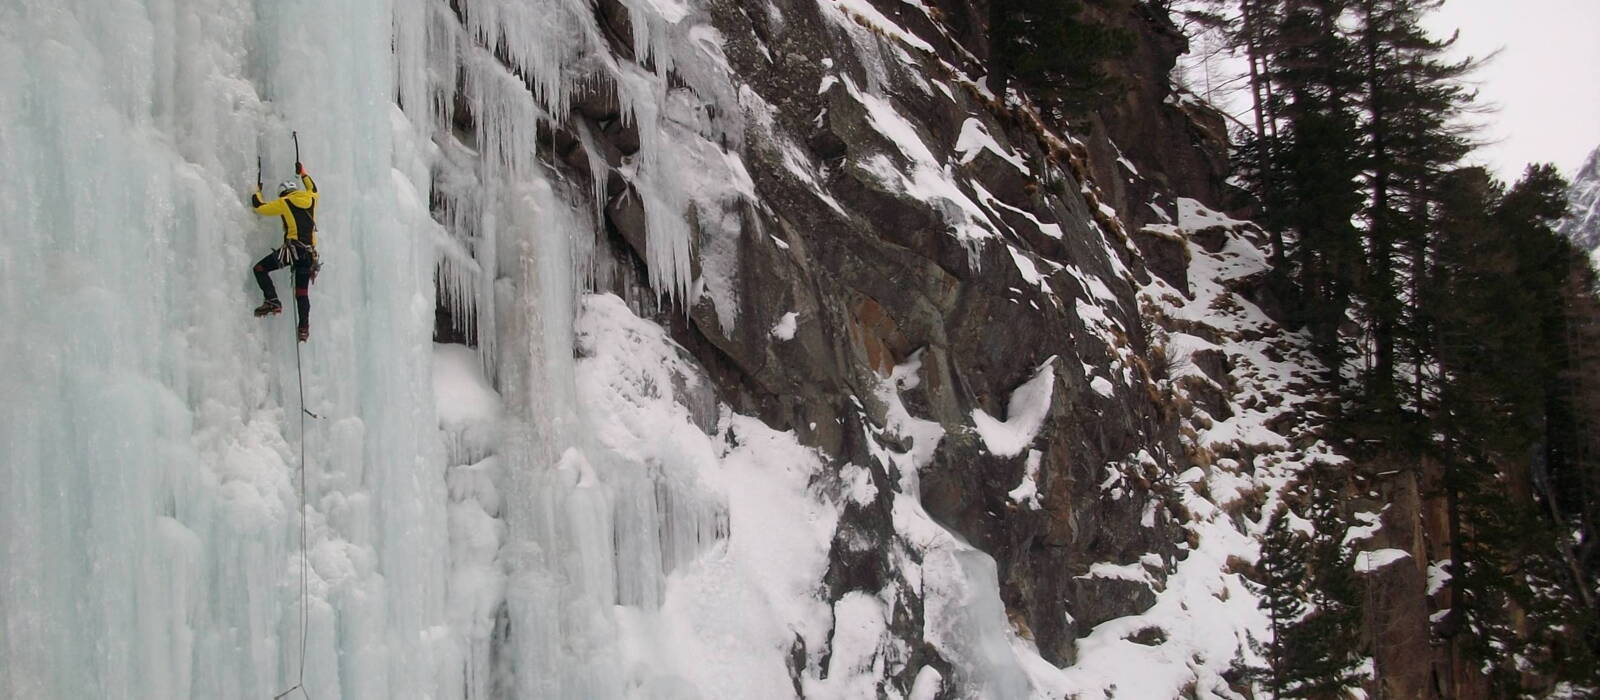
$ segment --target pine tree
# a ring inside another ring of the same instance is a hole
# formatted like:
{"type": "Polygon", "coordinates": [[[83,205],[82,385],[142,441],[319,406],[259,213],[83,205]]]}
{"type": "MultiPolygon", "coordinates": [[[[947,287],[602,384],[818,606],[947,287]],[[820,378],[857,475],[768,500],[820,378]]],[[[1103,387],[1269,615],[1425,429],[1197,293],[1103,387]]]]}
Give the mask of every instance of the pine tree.
{"type": "Polygon", "coordinates": [[[1600,682],[1594,664],[1600,645],[1594,589],[1599,581],[1592,573],[1586,580],[1578,564],[1569,532],[1583,532],[1583,520],[1568,515],[1568,502],[1581,511],[1593,492],[1585,493],[1582,484],[1586,477],[1593,481],[1595,465],[1578,460],[1572,441],[1579,435],[1573,405],[1585,398],[1572,390],[1574,360],[1584,351],[1571,345],[1575,338],[1569,327],[1575,311],[1594,301],[1593,292],[1571,296],[1572,280],[1594,275],[1583,254],[1554,230],[1554,223],[1565,213],[1567,184],[1552,165],[1531,166],[1496,211],[1497,220],[1518,251],[1517,279],[1527,290],[1535,351],[1525,354],[1520,366],[1533,386],[1524,409],[1532,445],[1528,477],[1529,509],[1521,540],[1523,571],[1511,593],[1530,617],[1525,653],[1529,666],[1552,679],[1596,686],[1600,682]]]}
{"type": "MultiPolygon", "coordinates": [[[[1254,77],[1258,132],[1239,153],[1250,166],[1246,177],[1263,205],[1263,224],[1280,234],[1274,255],[1280,265],[1292,265],[1300,293],[1295,319],[1310,328],[1325,362],[1334,369],[1342,363],[1338,333],[1363,266],[1359,233],[1353,221],[1361,206],[1357,92],[1356,49],[1339,26],[1350,8],[1344,0],[1246,0],[1242,7],[1242,29],[1238,39],[1246,47],[1254,77]],[[1293,233],[1293,246],[1281,238],[1284,231],[1293,233]]],[[[1328,381],[1338,382],[1337,369],[1328,381]]]]}
{"type": "Polygon", "coordinates": [[[1539,616],[1540,629],[1565,631],[1564,638],[1550,640],[1552,651],[1548,672],[1556,679],[1570,684],[1577,695],[1600,696],[1600,277],[1576,250],[1562,292],[1567,355],[1559,370],[1561,411],[1552,422],[1551,455],[1543,490],[1559,549],[1559,579],[1566,584],[1540,610],[1554,610],[1554,614],[1539,616]]]}
{"type": "Polygon", "coordinates": [[[1440,225],[1424,308],[1432,332],[1438,368],[1436,428],[1440,437],[1438,460],[1444,465],[1443,484],[1446,498],[1452,568],[1450,609],[1438,633],[1477,660],[1504,651],[1514,636],[1503,613],[1507,608],[1504,551],[1491,540],[1504,526],[1503,478],[1493,456],[1516,450],[1516,434],[1507,419],[1517,401],[1509,378],[1516,373],[1500,363],[1516,346],[1522,316],[1501,319],[1502,314],[1526,310],[1515,282],[1516,253],[1496,226],[1491,213],[1505,195],[1484,170],[1470,167],[1451,174],[1438,190],[1441,204],[1440,225]]]}
{"type": "Polygon", "coordinates": [[[1064,119],[1087,112],[1108,96],[1116,84],[1104,68],[1105,60],[1126,54],[1131,48],[1132,38],[1125,32],[1084,20],[1085,0],[994,0],[990,7],[991,87],[997,94],[1004,95],[1008,82],[1014,80],[1029,90],[1043,112],[1057,119],[1064,119]]]}
{"type": "Polygon", "coordinates": [[[1362,656],[1358,652],[1361,615],[1361,589],[1353,571],[1354,555],[1343,539],[1350,524],[1340,504],[1340,471],[1319,465],[1290,494],[1305,504],[1309,533],[1298,531],[1292,526],[1293,512],[1287,507],[1269,521],[1258,566],[1261,588],[1261,604],[1272,624],[1272,643],[1257,647],[1268,663],[1253,674],[1274,698],[1307,698],[1332,697],[1359,685],[1362,656]]]}
{"type": "Polygon", "coordinates": [[[1592,611],[1581,571],[1563,532],[1582,520],[1562,516],[1563,494],[1549,476],[1558,472],[1584,478],[1571,459],[1570,357],[1566,288],[1578,256],[1552,229],[1566,185],[1551,167],[1535,166],[1507,192],[1480,169],[1464,169],[1448,176],[1440,189],[1440,233],[1432,247],[1432,263],[1420,314],[1432,331],[1436,365],[1434,427],[1439,436],[1438,457],[1443,463],[1453,565],[1449,614],[1439,631],[1475,667],[1487,669],[1496,694],[1515,695],[1531,692],[1548,680],[1594,683],[1590,659],[1594,658],[1592,611]]]}
{"type": "MultiPolygon", "coordinates": [[[[1567,357],[1558,371],[1560,417],[1552,431],[1552,454],[1546,487],[1552,518],[1576,534],[1568,543],[1571,574],[1578,595],[1593,614],[1596,628],[1600,628],[1600,275],[1577,254],[1562,288],[1567,357]]],[[[1600,629],[1596,629],[1589,645],[1600,652],[1600,629]]]]}
{"type": "Polygon", "coordinates": [[[1288,508],[1271,517],[1262,543],[1258,568],[1261,590],[1260,605],[1266,611],[1271,627],[1272,639],[1268,644],[1259,646],[1257,651],[1265,657],[1267,667],[1255,670],[1254,676],[1263,682],[1273,698],[1288,697],[1284,691],[1295,674],[1290,658],[1293,647],[1290,630],[1304,615],[1306,610],[1305,595],[1306,571],[1304,559],[1305,538],[1291,529],[1288,508]]]}
{"type": "Polygon", "coordinates": [[[1311,698],[1342,697],[1347,690],[1360,686],[1360,668],[1364,659],[1360,651],[1363,584],[1356,579],[1354,550],[1344,541],[1352,522],[1343,508],[1344,473],[1328,465],[1318,465],[1307,475],[1305,487],[1308,495],[1308,518],[1314,527],[1310,541],[1311,583],[1308,590],[1313,612],[1304,619],[1296,633],[1305,649],[1298,684],[1299,696],[1311,698]]]}
{"type": "Polygon", "coordinates": [[[1264,207],[1259,217],[1272,239],[1271,259],[1274,285],[1282,292],[1290,271],[1288,248],[1283,225],[1272,225],[1271,217],[1283,209],[1275,156],[1278,145],[1278,119],[1273,110],[1278,103],[1273,90],[1274,55],[1277,45],[1277,27],[1281,21],[1283,0],[1208,0],[1207,4],[1195,6],[1185,12],[1186,18],[1204,28],[1219,30],[1226,36],[1231,47],[1242,52],[1246,62],[1253,130],[1240,130],[1233,155],[1236,174],[1264,207]]]}
{"type": "Polygon", "coordinates": [[[1442,175],[1469,152],[1472,144],[1458,117],[1470,108],[1472,96],[1461,81],[1477,65],[1472,61],[1447,62],[1442,56],[1453,42],[1431,39],[1420,24],[1443,0],[1238,0],[1232,40],[1244,51],[1253,100],[1254,131],[1245,137],[1235,157],[1241,175],[1262,205],[1262,223],[1275,234],[1273,258],[1278,268],[1292,267],[1300,293],[1296,319],[1311,330],[1324,361],[1333,369],[1329,384],[1340,389],[1343,361],[1358,350],[1341,330],[1353,305],[1361,314],[1370,337],[1371,349],[1360,348],[1368,365],[1362,377],[1361,401],[1349,414],[1374,414],[1380,427],[1415,423],[1420,376],[1411,377],[1409,399],[1402,391],[1402,362],[1408,360],[1419,376],[1427,353],[1415,345],[1426,337],[1411,313],[1426,268],[1429,240],[1433,233],[1434,190],[1442,175]]]}
{"type": "Polygon", "coordinates": [[[1373,346],[1363,386],[1368,407],[1386,420],[1398,419],[1404,402],[1399,387],[1399,370],[1406,346],[1417,338],[1409,326],[1409,301],[1427,264],[1428,239],[1434,231],[1430,217],[1434,190],[1441,176],[1469,153],[1472,145],[1457,118],[1469,107],[1472,95],[1460,82],[1476,65],[1474,61],[1447,62],[1442,56],[1454,40],[1435,41],[1421,28],[1423,17],[1443,4],[1443,0],[1356,0],[1354,40],[1359,47],[1364,119],[1362,126],[1367,205],[1364,212],[1367,258],[1366,273],[1359,292],[1373,346]]]}

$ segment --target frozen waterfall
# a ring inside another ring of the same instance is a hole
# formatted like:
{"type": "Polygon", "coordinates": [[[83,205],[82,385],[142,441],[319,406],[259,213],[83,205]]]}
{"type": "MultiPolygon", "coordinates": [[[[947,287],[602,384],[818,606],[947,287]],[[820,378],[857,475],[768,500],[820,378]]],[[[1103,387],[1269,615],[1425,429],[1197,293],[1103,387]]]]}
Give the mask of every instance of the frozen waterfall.
{"type": "Polygon", "coordinates": [[[304,438],[312,570],[306,684],[320,697],[391,697],[398,688],[441,688],[435,666],[453,644],[442,596],[448,558],[442,453],[426,377],[431,359],[431,220],[408,184],[428,182],[421,127],[396,112],[391,7],[341,8],[320,3],[23,1],[0,8],[0,53],[9,69],[0,83],[0,211],[7,223],[0,249],[2,347],[14,357],[4,375],[0,524],[5,560],[0,688],[7,697],[269,697],[296,677],[299,645],[298,446],[304,438]],[[299,129],[308,166],[328,194],[319,217],[326,270],[313,294],[313,341],[304,346],[306,404],[322,417],[298,435],[294,324],[288,314],[262,323],[246,313],[259,295],[247,275],[251,262],[277,243],[277,227],[242,206],[260,152],[270,182],[289,176],[293,160],[289,129],[299,129]]]}

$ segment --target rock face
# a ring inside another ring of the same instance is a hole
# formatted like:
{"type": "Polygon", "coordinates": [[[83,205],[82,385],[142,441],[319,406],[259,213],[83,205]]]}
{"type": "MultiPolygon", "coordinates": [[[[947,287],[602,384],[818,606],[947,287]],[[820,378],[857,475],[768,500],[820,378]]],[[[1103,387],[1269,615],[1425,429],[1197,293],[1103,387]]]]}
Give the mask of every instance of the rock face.
{"type": "MultiPolygon", "coordinates": [[[[1098,487],[1108,465],[1134,461],[1141,452],[1156,456],[1149,479],[1171,468],[1177,428],[1150,399],[1147,348],[1131,284],[1141,265],[1119,233],[1097,222],[1094,189],[1049,151],[1051,137],[993,106],[964,78],[982,69],[933,16],[901,2],[875,6],[899,26],[921,28],[922,49],[861,13],[843,27],[808,2],[777,4],[782,26],[729,7],[716,14],[729,60],[773,122],[752,134],[746,155],[756,190],[769,207],[752,210],[737,247],[741,326],[727,333],[708,304],[697,305],[680,334],[725,370],[726,399],[781,428],[794,430],[841,461],[871,465],[880,493],[892,493],[910,475],[874,457],[873,436],[932,454],[919,468],[921,501],[935,517],[996,559],[1006,606],[1054,664],[1073,662],[1073,642],[1101,621],[1137,612],[1154,600],[1147,583],[1087,577],[1095,562],[1126,564],[1152,552],[1168,556],[1177,537],[1169,519],[1140,524],[1152,496],[1108,500],[1098,487]],[[1055,400],[1029,453],[995,456],[973,428],[973,411],[1004,417],[1009,394],[1052,357],[1055,400]],[[935,450],[906,432],[881,388],[898,367],[909,373],[902,399],[912,418],[936,422],[943,436],[935,450]],[[945,199],[920,197],[882,176],[884,160],[932,170],[956,189],[945,199]],[[1030,458],[1036,462],[1040,506],[1030,507],[1007,496],[1022,483],[1030,458]],[[789,311],[799,315],[795,339],[774,345],[766,331],[789,311]],[[1109,396],[1091,389],[1092,376],[1109,377],[1121,386],[1109,396]],[[1082,304],[1101,311],[1087,319],[1082,304]]],[[[873,543],[871,557],[852,556],[837,542],[838,596],[852,587],[875,590],[892,576],[892,502],[885,498],[845,515],[873,543]]],[[[949,7],[951,14],[980,15],[975,7],[949,7]]]]}
{"type": "Polygon", "coordinates": [[[1568,193],[1569,213],[1557,226],[1558,231],[1572,239],[1584,251],[1600,252],[1600,147],[1590,153],[1584,165],[1573,179],[1568,193]]]}
{"type": "Polygon", "coordinates": [[[1188,42],[1168,14],[1146,3],[1124,0],[1089,4],[1086,18],[1123,31],[1134,40],[1129,56],[1114,63],[1110,72],[1121,89],[1115,99],[1092,115],[1087,139],[1094,179],[1131,231],[1152,223],[1170,223],[1148,203],[1157,202],[1171,212],[1172,196],[1189,197],[1221,207],[1230,203],[1236,196],[1224,181],[1229,174],[1228,134],[1223,116],[1190,95],[1175,93],[1168,77],[1179,56],[1188,49],[1188,42]]]}
{"type": "MultiPolygon", "coordinates": [[[[1132,0],[1092,4],[1091,19],[1128,31],[1136,49],[1111,68],[1130,90],[1094,116],[1077,139],[1045,127],[1029,108],[995,97],[983,86],[987,5],[959,0],[937,2],[774,0],[763,5],[719,0],[706,6],[703,52],[733,77],[725,83],[682,61],[673,68],[661,114],[688,133],[717,136],[697,157],[721,172],[728,198],[690,189],[687,260],[667,254],[639,155],[653,152],[623,83],[602,78],[554,119],[538,146],[541,158],[598,199],[597,288],[616,293],[669,331],[711,380],[717,401],[814,446],[842,472],[849,464],[866,468],[872,495],[845,504],[823,584],[830,605],[864,593],[896,601],[888,629],[910,655],[885,668],[884,687],[908,694],[921,668],[951,669],[948,646],[930,645],[935,616],[917,564],[924,551],[901,511],[906,497],[992,560],[1010,631],[1058,668],[1079,662],[1081,640],[1106,622],[1147,612],[1198,540],[1182,519],[1197,516],[1192,486],[1175,486],[1174,477],[1220,461],[1238,468],[1266,450],[1228,433],[1223,448],[1197,447],[1197,431],[1234,417],[1232,366],[1221,333],[1197,320],[1151,316],[1152,293],[1178,306],[1192,296],[1190,235],[1209,231],[1216,266],[1250,258],[1245,226],[1197,206],[1224,198],[1225,133],[1216,114],[1170,94],[1166,77],[1185,42],[1164,12],[1132,0]],[[1176,333],[1200,343],[1177,360],[1165,354],[1176,333]],[[1200,369],[1185,378],[1171,373],[1180,360],[1200,369]],[[1204,210],[1197,226],[1182,217],[1204,210]]],[[[629,2],[598,0],[608,58],[619,63],[647,55],[629,2]]],[[[1148,621],[1128,628],[1104,627],[1110,643],[1159,646],[1174,632],[1148,621]]],[[[1209,594],[1254,609],[1234,576],[1209,594]]],[[[1212,284],[1198,303],[1239,306],[1233,290],[1212,284]]],[[[956,669],[957,683],[980,688],[1014,688],[1004,682],[956,669]]],[[[478,143],[469,106],[455,114],[460,138],[478,143]]],[[[1224,668],[1246,640],[1228,641],[1206,662],[1224,668]]],[[[1209,553],[1204,563],[1215,573],[1227,555],[1209,553]]],[[[1212,509],[1206,517],[1222,524],[1231,514],[1212,509]]],[[[807,665],[802,643],[790,665],[807,665]]]]}

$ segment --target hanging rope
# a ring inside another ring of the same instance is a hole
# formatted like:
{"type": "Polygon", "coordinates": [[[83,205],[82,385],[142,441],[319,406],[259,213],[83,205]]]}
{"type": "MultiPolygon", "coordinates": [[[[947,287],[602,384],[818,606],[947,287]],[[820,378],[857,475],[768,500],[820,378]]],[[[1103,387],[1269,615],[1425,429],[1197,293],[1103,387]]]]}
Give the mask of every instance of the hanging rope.
{"type": "MultiPolygon", "coordinates": [[[[304,678],[309,610],[308,583],[308,529],[306,507],[306,461],[305,456],[306,416],[317,417],[305,408],[302,360],[298,335],[298,326],[301,321],[297,304],[296,317],[296,367],[300,409],[300,431],[299,488],[301,537],[300,626],[300,645],[297,681],[295,685],[275,696],[272,700],[280,700],[298,689],[307,700],[311,697],[304,687],[304,678]]],[[[295,274],[291,267],[291,275],[295,274]]]]}

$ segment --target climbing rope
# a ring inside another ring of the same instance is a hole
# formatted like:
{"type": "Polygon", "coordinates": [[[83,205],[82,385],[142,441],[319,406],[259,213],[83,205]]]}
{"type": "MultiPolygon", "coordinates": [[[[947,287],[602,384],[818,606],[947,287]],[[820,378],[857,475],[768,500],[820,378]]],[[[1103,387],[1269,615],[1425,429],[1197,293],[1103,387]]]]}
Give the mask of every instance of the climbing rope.
{"type": "MultiPolygon", "coordinates": [[[[301,323],[299,305],[296,303],[296,367],[300,409],[299,491],[301,528],[300,607],[300,646],[297,681],[295,685],[273,697],[273,700],[281,700],[298,689],[307,700],[311,698],[304,687],[304,678],[309,610],[308,585],[308,532],[306,500],[306,461],[305,456],[306,416],[317,417],[305,408],[302,360],[298,330],[301,323]]],[[[291,278],[296,274],[291,265],[291,278]]]]}
{"type": "MultiPolygon", "coordinates": [[[[274,696],[272,700],[281,700],[298,690],[306,700],[312,700],[304,686],[309,614],[309,598],[308,583],[309,569],[306,485],[306,417],[321,418],[306,408],[304,390],[303,365],[298,330],[305,322],[298,301],[301,289],[298,283],[299,267],[299,251],[292,247],[296,242],[286,241],[283,250],[289,257],[290,281],[295,291],[296,322],[295,327],[295,346],[297,385],[300,411],[299,482],[300,548],[300,645],[296,684],[274,696]]],[[[300,157],[297,131],[292,131],[297,173],[299,169],[300,157]]],[[[261,159],[258,155],[257,190],[261,188],[261,159]]]]}

